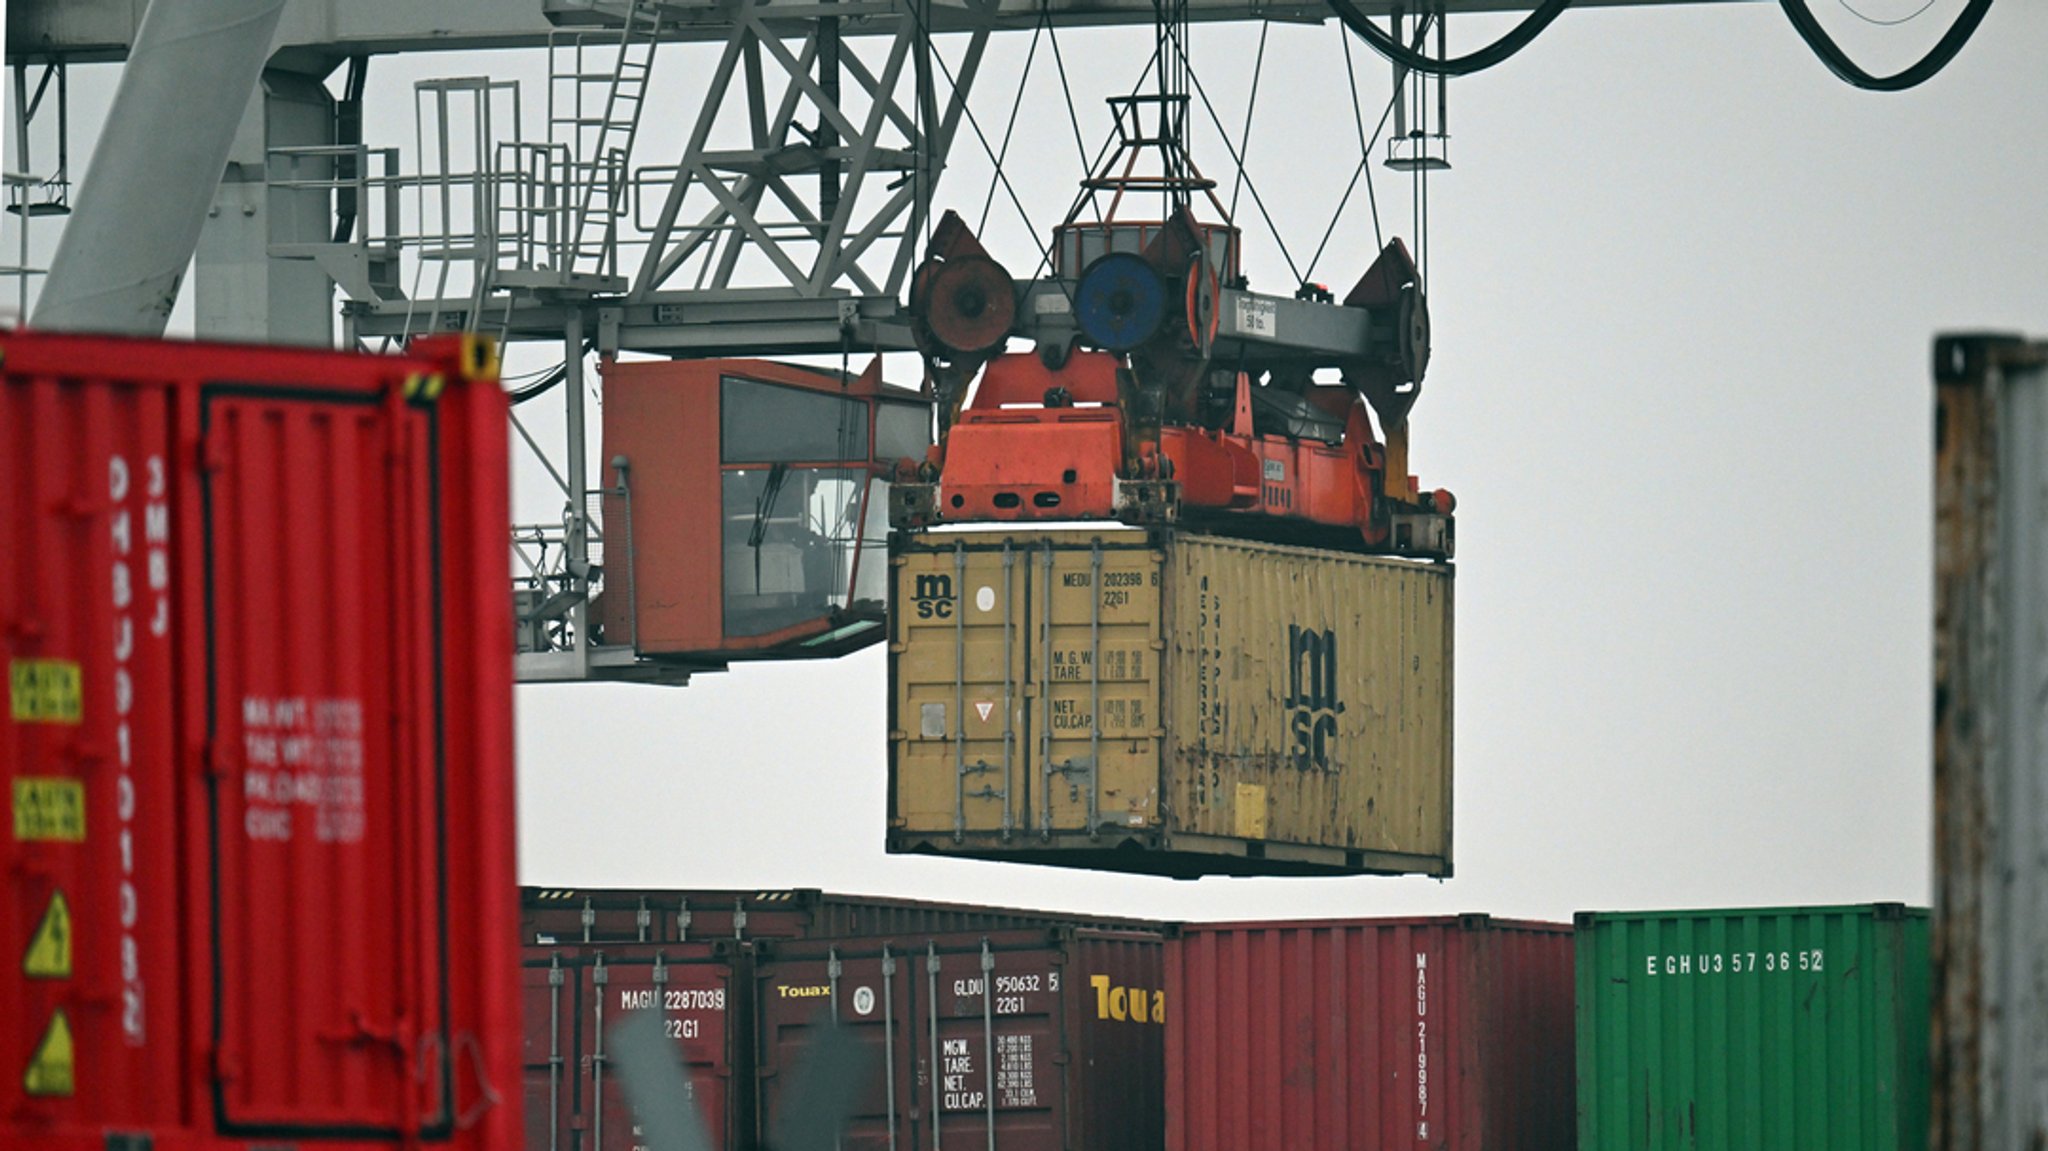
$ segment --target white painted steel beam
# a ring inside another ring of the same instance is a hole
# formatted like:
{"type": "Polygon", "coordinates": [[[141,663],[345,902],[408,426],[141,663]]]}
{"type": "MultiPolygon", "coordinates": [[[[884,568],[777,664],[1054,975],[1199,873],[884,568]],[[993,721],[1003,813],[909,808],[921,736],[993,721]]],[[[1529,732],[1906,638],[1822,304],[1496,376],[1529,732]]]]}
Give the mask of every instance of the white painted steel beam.
{"type": "Polygon", "coordinates": [[[162,334],[258,77],[262,71],[285,0],[217,0],[204,4],[159,0],[140,21],[133,54],[126,66],[33,316],[36,327],[142,335],[162,334]]]}

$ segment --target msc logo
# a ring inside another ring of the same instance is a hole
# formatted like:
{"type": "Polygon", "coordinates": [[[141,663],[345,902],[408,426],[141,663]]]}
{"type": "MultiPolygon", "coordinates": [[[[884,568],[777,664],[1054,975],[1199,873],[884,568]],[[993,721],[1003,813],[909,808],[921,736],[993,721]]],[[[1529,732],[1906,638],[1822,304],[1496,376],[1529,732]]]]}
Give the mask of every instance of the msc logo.
{"type": "Polygon", "coordinates": [[[1333,771],[1332,756],[1337,734],[1337,717],[1346,709],[1337,696],[1338,670],[1337,640],[1332,629],[1311,630],[1290,624],[1288,642],[1289,694],[1281,706],[1290,712],[1292,743],[1288,754],[1297,771],[1333,771]]]}
{"type": "Polygon", "coordinates": [[[921,619],[947,619],[952,617],[955,608],[953,583],[951,575],[938,573],[916,575],[914,584],[913,599],[915,615],[921,619]]]}
{"type": "Polygon", "coordinates": [[[918,582],[911,592],[911,603],[919,619],[952,619],[952,576],[941,573],[930,573],[930,575],[918,575],[918,582]]]}

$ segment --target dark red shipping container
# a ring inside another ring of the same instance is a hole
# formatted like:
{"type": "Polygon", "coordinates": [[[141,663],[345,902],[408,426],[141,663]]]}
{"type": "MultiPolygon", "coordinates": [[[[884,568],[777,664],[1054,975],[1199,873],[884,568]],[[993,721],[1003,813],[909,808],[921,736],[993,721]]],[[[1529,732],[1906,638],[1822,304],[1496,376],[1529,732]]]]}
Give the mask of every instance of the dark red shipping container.
{"type": "Polygon", "coordinates": [[[1441,1151],[1551,1151],[1574,1146],[1573,942],[1571,927],[1469,916],[1422,919],[1189,924],[1167,945],[1165,980],[1168,1002],[1166,1119],[1167,1151],[1370,1151],[1396,1148],[1441,1151]]]}
{"type": "Polygon", "coordinates": [[[740,947],[722,942],[710,944],[527,948],[524,969],[526,1147],[531,1151],[629,1151],[646,1145],[620,1081],[606,1053],[610,1029],[632,1012],[657,1011],[687,1073],[687,1086],[713,1148],[744,1145],[752,1123],[748,962],[740,947]]]}
{"type": "Polygon", "coordinates": [[[101,1151],[108,1146],[511,1147],[519,1136],[509,607],[505,586],[506,414],[491,347],[469,340],[426,341],[405,357],[10,332],[0,336],[0,635],[10,682],[0,766],[11,796],[0,968],[0,1145],[101,1151]]]}
{"type": "Polygon", "coordinates": [[[857,1028],[860,1045],[872,1054],[866,1089],[840,1140],[842,1151],[1151,1151],[1163,1147],[1163,1018],[1169,1009],[1161,978],[1162,938],[1155,933],[1058,930],[762,945],[757,978],[760,1131],[772,1139],[821,1027],[857,1028]]]}
{"type": "Polygon", "coordinates": [[[522,938],[530,945],[586,943],[881,937],[1063,927],[1091,927],[1112,930],[1157,930],[1157,922],[1050,911],[829,893],[813,889],[758,890],[702,889],[588,889],[528,887],[522,890],[522,938]]]}

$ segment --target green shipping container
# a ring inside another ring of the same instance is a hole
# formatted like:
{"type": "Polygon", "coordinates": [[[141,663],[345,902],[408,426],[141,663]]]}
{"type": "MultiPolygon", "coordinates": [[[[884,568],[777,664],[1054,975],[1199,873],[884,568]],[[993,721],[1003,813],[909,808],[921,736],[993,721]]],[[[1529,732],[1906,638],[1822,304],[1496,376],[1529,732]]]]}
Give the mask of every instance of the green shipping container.
{"type": "Polygon", "coordinates": [[[1891,904],[1841,907],[1698,911],[1582,913],[1576,918],[1578,1111],[1580,1151],[1824,1151],[1918,1151],[1926,1146],[1929,1108],[1929,940],[1927,911],[1891,904]]]}

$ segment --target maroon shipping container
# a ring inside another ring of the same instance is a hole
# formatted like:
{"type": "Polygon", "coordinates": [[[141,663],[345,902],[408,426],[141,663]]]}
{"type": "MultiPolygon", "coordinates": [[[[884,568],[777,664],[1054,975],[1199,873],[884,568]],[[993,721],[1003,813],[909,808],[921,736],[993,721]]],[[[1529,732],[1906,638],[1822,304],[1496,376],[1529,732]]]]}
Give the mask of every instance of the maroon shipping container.
{"type": "Polygon", "coordinates": [[[760,1129],[772,1139],[820,1027],[857,1028],[860,1045],[872,1054],[864,1093],[840,1141],[842,1151],[1154,1151],[1163,1146],[1163,1017],[1169,1011],[1161,980],[1161,937],[1148,933],[1062,930],[763,945],[757,976],[760,1129]]]}
{"type": "Polygon", "coordinates": [[[1156,922],[1050,911],[828,893],[813,889],[755,891],[707,889],[588,889],[528,887],[522,890],[522,938],[529,944],[550,944],[874,937],[948,934],[953,932],[1088,927],[1110,930],[1157,930],[1156,922]]]}
{"type": "Polygon", "coordinates": [[[1168,1151],[1370,1151],[1395,1148],[1446,1151],[1547,1151],[1574,1146],[1573,941],[1570,926],[1466,917],[1186,925],[1167,946],[1165,983],[1168,997],[1166,1127],[1168,1151]]]}
{"type": "Polygon", "coordinates": [[[657,1010],[686,1070],[689,1090],[713,1148],[748,1146],[752,1120],[747,963],[743,950],[729,943],[527,948],[524,964],[526,1147],[531,1151],[629,1151],[646,1146],[621,1083],[606,1054],[610,1032],[626,1015],[657,1010]]]}
{"type": "Polygon", "coordinates": [[[504,588],[507,419],[490,346],[470,340],[421,341],[416,353],[393,357],[16,332],[0,336],[0,630],[8,672],[9,716],[0,751],[12,812],[0,926],[0,1146],[100,1151],[111,1146],[199,1149],[264,1145],[509,1147],[518,1137],[510,610],[504,588]]]}

